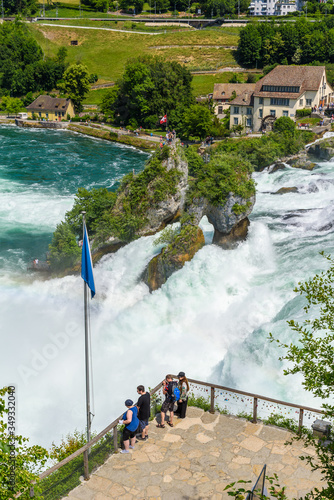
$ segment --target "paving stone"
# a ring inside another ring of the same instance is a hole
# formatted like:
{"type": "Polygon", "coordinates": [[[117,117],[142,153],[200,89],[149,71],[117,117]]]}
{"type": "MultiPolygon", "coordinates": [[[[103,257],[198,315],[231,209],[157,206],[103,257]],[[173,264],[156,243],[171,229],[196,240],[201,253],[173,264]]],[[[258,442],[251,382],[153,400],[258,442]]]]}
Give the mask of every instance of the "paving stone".
{"type": "Polygon", "coordinates": [[[139,442],[134,451],[128,455],[116,454],[110,457],[103,466],[94,473],[89,481],[84,482],[68,495],[73,500],[106,500],[110,499],[139,500],[224,500],[228,498],[224,489],[227,484],[242,479],[254,482],[266,462],[268,476],[278,472],[281,484],[286,485],[288,498],[304,496],[315,486],[319,487],[323,486],[320,472],[313,473],[305,462],[300,461],[299,455],[313,453],[313,449],[303,449],[303,442],[294,442],[292,446],[283,445],[290,435],[288,431],[258,423],[254,425],[247,421],[224,415],[212,415],[196,408],[189,408],[190,417],[176,422],[174,428],[156,429],[152,423],[149,442],[139,442]]]}

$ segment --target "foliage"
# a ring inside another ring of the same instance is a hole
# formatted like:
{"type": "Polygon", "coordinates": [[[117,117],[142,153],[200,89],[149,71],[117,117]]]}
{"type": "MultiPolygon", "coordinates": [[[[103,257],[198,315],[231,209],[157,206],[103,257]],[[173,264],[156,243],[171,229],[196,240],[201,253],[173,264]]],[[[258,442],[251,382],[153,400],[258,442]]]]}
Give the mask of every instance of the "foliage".
{"type": "Polygon", "coordinates": [[[219,144],[216,150],[217,152],[232,153],[238,154],[249,161],[255,170],[261,170],[271,164],[276,160],[281,157],[296,153],[305,147],[303,146],[314,139],[312,132],[295,130],[294,134],[291,136],[279,133],[271,133],[259,138],[250,138],[246,141],[242,139],[238,140],[227,140],[219,144]]]}
{"type": "Polygon", "coordinates": [[[295,130],[295,124],[294,122],[291,118],[283,116],[274,121],[274,130],[275,132],[279,132],[287,135],[294,136],[295,130]]]}
{"type": "Polygon", "coordinates": [[[49,91],[56,87],[57,81],[61,79],[65,68],[64,58],[59,58],[58,55],[54,58],[44,57],[41,49],[25,25],[19,22],[14,23],[3,23],[0,27],[0,89],[6,89],[10,91],[12,96],[21,96],[29,92],[34,92],[40,90],[44,90],[49,91]]]}
{"type": "Polygon", "coordinates": [[[114,206],[117,196],[115,193],[109,191],[105,188],[100,188],[98,189],[94,188],[90,191],[84,188],[79,188],[77,194],[75,195],[73,208],[65,214],[65,220],[71,228],[74,234],[78,237],[82,237],[82,211],[86,211],[86,224],[89,235],[94,235],[97,230],[97,222],[103,215],[105,211],[110,211],[114,206]]]}
{"type": "MultiPolygon", "coordinates": [[[[42,496],[43,500],[59,500],[63,498],[72,490],[80,484],[80,476],[84,474],[83,456],[82,454],[77,457],[41,481],[40,485],[42,490],[42,496]]],[[[86,441],[86,433],[75,430],[73,434],[68,434],[65,439],[63,438],[60,445],[52,445],[51,453],[55,461],[58,462],[62,460],[84,445],[86,441]]],[[[91,472],[99,466],[102,465],[114,450],[113,438],[112,433],[108,433],[97,443],[91,447],[91,451],[89,455],[89,471],[91,472]]],[[[120,441],[120,435],[117,440],[120,441]]]]}
{"type": "Polygon", "coordinates": [[[37,4],[36,0],[21,0],[19,3],[14,0],[3,0],[3,6],[5,15],[13,15],[22,14],[26,16],[32,15],[37,12],[37,4]]]}
{"type": "Polygon", "coordinates": [[[68,222],[61,222],[57,227],[53,235],[52,242],[49,246],[50,256],[50,262],[52,269],[57,270],[64,269],[73,266],[80,256],[82,251],[79,247],[74,234],[70,225],[68,222]]]}
{"type": "Polygon", "coordinates": [[[159,58],[155,58],[147,56],[143,56],[129,61],[126,65],[123,77],[118,83],[118,90],[117,97],[111,108],[115,113],[116,122],[128,124],[132,118],[140,125],[147,126],[152,126],[152,116],[155,122],[156,118],[167,114],[169,126],[174,126],[171,120],[170,112],[176,109],[191,105],[193,101],[191,90],[191,82],[192,78],[190,72],[178,63],[174,62],[165,61],[159,58]]]}
{"type": "Polygon", "coordinates": [[[164,245],[168,245],[172,243],[177,235],[180,233],[180,228],[178,227],[167,226],[164,230],[160,232],[158,238],[155,239],[153,243],[154,246],[164,245]]]}
{"type": "MultiPolygon", "coordinates": [[[[270,477],[266,476],[266,480],[270,483],[269,490],[270,496],[262,495],[258,493],[257,496],[260,500],[269,500],[273,498],[276,498],[280,500],[289,500],[285,493],[285,487],[280,487],[278,477],[275,473],[274,476],[270,477]]],[[[233,497],[237,500],[245,500],[248,494],[252,493],[252,489],[246,489],[246,487],[240,487],[236,488],[236,484],[244,484],[251,483],[251,481],[239,480],[239,481],[231,483],[224,488],[224,491],[227,491],[228,495],[233,497]]]]}
{"type": "Polygon", "coordinates": [[[310,61],[316,61],[315,64],[334,63],[334,51],[332,50],[334,39],[334,25],[331,16],[324,18],[318,22],[312,23],[308,22],[304,17],[299,18],[293,23],[261,23],[254,21],[241,30],[237,54],[239,63],[246,66],[253,66],[257,65],[261,67],[277,64],[309,64],[310,61]]]}
{"type": "Polygon", "coordinates": [[[224,205],[230,192],[245,199],[255,194],[255,189],[254,182],[251,178],[251,174],[253,170],[251,163],[249,161],[235,153],[219,153],[213,154],[209,163],[203,165],[203,167],[197,174],[188,193],[188,200],[195,198],[205,197],[214,205],[224,205]]]}
{"type": "Polygon", "coordinates": [[[84,446],[87,441],[86,434],[75,429],[73,434],[68,433],[65,439],[63,436],[60,445],[56,445],[53,441],[51,447],[50,454],[50,458],[54,460],[56,464],[61,461],[73,453],[77,450],[84,446]]]}
{"type": "Polygon", "coordinates": [[[198,104],[193,104],[188,108],[184,110],[184,111],[180,128],[180,133],[182,137],[188,138],[191,136],[195,136],[201,139],[211,134],[211,132],[213,121],[213,114],[208,108],[198,104]]]}
{"type": "Polygon", "coordinates": [[[188,162],[188,175],[192,177],[196,177],[200,173],[204,166],[205,165],[202,157],[195,151],[194,147],[189,147],[185,149],[185,155],[188,162]]]}
{"type": "Polygon", "coordinates": [[[101,100],[99,105],[100,111],[104,114],[108,116],[114,116],[113,111],[112,109],[117,98],[118,91],[118,87],[114,85],[114,87],[106,92],[103,96],[101,100]]]}
{"type": "Polygon", "coordinates": [[[142,12],[144,3],[144,0],[120,0],[120,2],[119,4],[121,9],[128,11],[132,8],[136,10],[134,11],[138,14],[142,12]]]}
{"type": "Polygon", "coordinates": [[[188,396],[188,406],[192,406],[200,408],[204,410],[205,411],[209,411],[211,407],[210,401],[210,397],[205,398],[204,396],[196,396],[191,391],[188,396]]]}
{"type": "MultiPolygon", "coordinates": [[[[303,283],[299,283],[294,291],[305,298],[306,304],[304,308],[305,313],[312,316],[300,323],[293,320],[288,321],[289,326],[296,335],[296,341],[289,344],[282,343],[270,334],[271,341],[276,341],[285,351],[285,355],[280,358],[289,361],[289,367],[284,370],[285,375],[299,373],[303,375],[303,386],[314,395],[325,401],[322,405],[325,411],[324,418],[332,418],[334,414],[334,406],[330,399],[332,395],[334,376],[332,368],[334,352],[334,325],[333,321],[334,307],[333,293],[334,289],[333,281],[334,277],[334,259],[321,253],[327,259],[330,265],[328,270],[324,271],[303,283]]],[[[312,452],[308,455],[299,458],[306,460],[311,466],[313,470],[319,470],[327,482],[327,486],[321,490],[315,489],[312,498],[318,500],[326,498],[331,500],[334,495],[334,441],[330,442],[327,446],[323,446],[321,442],[317,444],[311,435],[304,431],[293,439],[302,439],[304,447],[314,447],[316,454],[312,452]]]]}
{"type": "Polygon", "coordinates": [[[5,97],[2,97],[1,109],[3,109],[7,111],[8,115],[13,114],[16,116],[18,112],[22,109],[23,105],[22,101],[21,100],[17,98],[13,98],[8,96],[3,96],[5,97]]]}
{"type": "Polygon", "coordinates": [[[287,418],[282,415],[272,413],[268,418],[263,420],[264,425],[274,425],[283,428],[285,428],[295,433],[299,432],[298,431],[298,425],[295,421],[295,420],[287,418]]]}
{"type": "Polygon", "coordinates": [[[301,117],[310,116],[312,111],[311,110],[310,108],[306,109],[302,109],[296,110],[296,117],[301,118],[301,117]]]}
{"type": "Polygon", "coordinates": [[[0,468],[1,472],[0,481],[0,498],[3,500],[13,498],[13,495],[19,492],[25,492],[20,498],[28,500],[31,481],[37,480],[35,488],[37,494],[35,498],[40,498],[39,493],[40,492],[38,475],[48,459],[48,453],[45,449],[38,445],[28,446],[28,439],[20,435],[15,435],[15,430],[10,426],[13,417],[11,416],[12,406],[10,410],[6,407],[6,403],[5,399],[6,395],[11,393],[11,388],[2,388],[0,391],[0,468]],[[12,486],[9,480],[13,465],[13,461],[10,454],[15,450],[15,484],[12,486]]]}
{"type": "Polygon", "coordinates": [[[61,84],[61,88],[69,97],[73,101],[74,105],[77,110],[82,110],[82,102],[85,96],[90,88],[89,78],[89,74],[88,70],[86,66],[82,64],[73,64],[66,69],[63,76],[63,83],[61,84]]]}

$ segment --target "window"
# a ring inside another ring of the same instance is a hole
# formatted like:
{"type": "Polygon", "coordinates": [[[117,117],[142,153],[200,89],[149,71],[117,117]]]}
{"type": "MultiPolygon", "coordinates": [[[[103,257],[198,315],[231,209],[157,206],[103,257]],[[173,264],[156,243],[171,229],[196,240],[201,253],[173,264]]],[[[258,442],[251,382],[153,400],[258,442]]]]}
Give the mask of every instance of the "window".
{"type": "Polygon", "coordinates": [[[289,106],[289,99],[283,98],[271,98],[270,100],[270,104],[273,105],[280,105],[289,106]]]}
{"type": "Polygon", "coordinates": [[[301,106],[303,106],[303,99],[300,99],[299,104],[301,106]]]}
{"type": "Polygon", "coordinates": [[[238,119],[236,116],[234,119],[234,125],[238,125],[238,119]]]}
{"type": "Polygon", "coordinates": [[[235,106],[234,107],[233,113],[235,114],[239,114],[239,107],[235,106]]]}
{"type": "Polygon", "coordinates": [[[270,110],[270,115],[274,117],[276,116],[276,111],[274,110],[270,110]]]}
{"type": "Polygon", "coordinates": [[[287,110],[283,110],[283,116],[288,117],[289,115],[289,111],[287,110]]]}
{"type": "Polygon", "coordinates": [[[301,87],[291,86],[281,86],[267,85],[263,85],[262,87],[262,91],[271,92],[279,92],[298,93],[300,88],[301,87]]]}
{"type": "Polygon", "coordinates": [[[218,114],[222,114],[223,112],[223,107],[222,106],[218,106],[218,114]]]}
{"type": "Polygon", "coordinates": [[[253,126],[252,125],[252,119],[251,118],[247,118],[246,122],[246,126],[249,127],[253,126]]]}
{"type": "Polygon", "coordinates": [[[259,117],[262,118],[263,118],[263,110],[261,109],[259,109],[259,117]]]}
{"type": "Polygon", "coordinates": [[[252,115],[252,108],[247,108],[246,114],[248,115],[252,115]]]}
{"type": "Polygon", "coordinates": [[[306,99],[306,106],[312,106],[312,99],[306,99]]]}
{"type": "Polygon", "coordinates": [[[259,100],[259,104],[262,105],[263,103],[263,97],[260,97],[259,100]]]}

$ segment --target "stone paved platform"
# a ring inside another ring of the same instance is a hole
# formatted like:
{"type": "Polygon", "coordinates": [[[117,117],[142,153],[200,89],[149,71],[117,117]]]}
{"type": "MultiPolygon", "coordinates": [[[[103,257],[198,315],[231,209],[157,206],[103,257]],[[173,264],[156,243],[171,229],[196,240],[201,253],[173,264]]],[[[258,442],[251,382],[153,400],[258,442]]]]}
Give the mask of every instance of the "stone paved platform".
{"type": "Polygon", "coordinates": [[[267,463],[267,474],[271,475],[276,472],[282,485],[286,485],[288,498],[303,496],[315,486],[322,486],[319,473],[311,472],[307,465],[297,457],[304,451],[300,442],[289,446],[283,445],[291,434],[285,430],[261,424],[253,424],[242,419],[224,415],[206,413],[199,409],[190,407],[185,420],[175,419],[173,429],[167,425],[165,429],[157,428],[155,420],[150,423],[149,439],[145,442],[138,442],[130,454],[115,454],[86,481],[70,492],[68,498],[72,500],[105,500],[109,499],[138,500],[195,500],[204,499],[217,500],[230,498],[224,490],[225,486],[231,482],[242,479],[254,481],[260,472],[264,463],[267,463]]]}

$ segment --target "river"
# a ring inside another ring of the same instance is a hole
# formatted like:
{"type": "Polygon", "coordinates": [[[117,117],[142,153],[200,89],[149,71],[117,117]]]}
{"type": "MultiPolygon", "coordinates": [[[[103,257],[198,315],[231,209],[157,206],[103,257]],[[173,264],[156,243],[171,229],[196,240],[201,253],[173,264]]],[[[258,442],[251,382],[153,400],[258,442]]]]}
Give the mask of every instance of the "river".
{"type": "MultiPolygon", "coordinates": [[[[142,238],[103,258],[94,269],[97,294],[91,303],[93,386],[93,429],[99,431],[121,413],[125,398],[135,399],[137,384],[153,387],[167,374],[183,370],[191,378],[211,381],[280,399],[318,407],[320,403],[304,392],[299,377],[283,377],[279,348],[267,341],[269,331],[283,340],[293,339],[285,320],[304,318],[303,300],[292,291],[297,283],[326,268],[326,261],[319,255],[319,251],[333,252],[334,186],[333,162],[320,163],[313,171],[289,168],[270,174],[266,171],[254,174],[257,185],[257,201],[252,213],[248,239],[233,250],[225,251],[211,244],[212,227],[206,220],[202,221],[207,243],[183,269],[173,275],[161,289],[151,294],[138,277],[157,250],[153,244],[155,236],[142,238]],[[279,187],[298,186],[298,192],[274,196],[279,187]]],[[[33,130],[2,126],[0,132],[0,238],[1,386],[14,383],[17,387],[17,420],[18,432],[47,447],[75,429],[85,430],[85,397],[82,280],[74,275],[45,281],[26,271],[27,263],[35,257],[43,259],[54,229],[71,207],[77,187],[104,187],[115,189],[122,175],[132,170],[140,171],[149,155],[135,149],[82,136],[66,131],[33,130]]]]}

